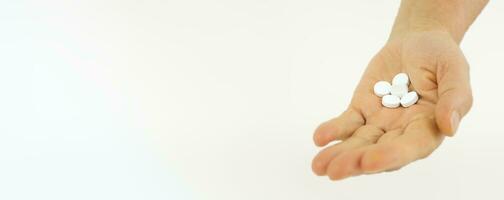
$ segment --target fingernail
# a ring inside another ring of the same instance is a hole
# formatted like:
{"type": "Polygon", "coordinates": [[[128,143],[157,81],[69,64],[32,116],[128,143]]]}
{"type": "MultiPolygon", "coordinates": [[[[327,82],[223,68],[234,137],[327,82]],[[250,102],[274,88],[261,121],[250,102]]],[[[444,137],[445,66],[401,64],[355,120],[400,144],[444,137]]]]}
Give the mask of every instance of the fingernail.
{"type": "Polygon", "coordinates": [[[457,130],[460,122],[460,116],[456,111],[452,113],[451,120],[451,127],[453,135],[457,130]]]}

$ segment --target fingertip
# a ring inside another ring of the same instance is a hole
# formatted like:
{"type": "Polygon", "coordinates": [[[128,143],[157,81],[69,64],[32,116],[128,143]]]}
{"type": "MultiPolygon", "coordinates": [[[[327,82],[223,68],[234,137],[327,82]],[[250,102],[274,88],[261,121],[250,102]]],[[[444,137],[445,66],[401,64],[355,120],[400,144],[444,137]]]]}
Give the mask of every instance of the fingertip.
{"type": "MultiPolygon", "coordinates": [[[[313,139],[316,146],[322,147],[326,145],[331,141],[335,139],[335,138],[334,134],[331,133],[326,126],[328,126],[324,123],[323,122],[315,131],[313,139]]],[[[337,129],[334,127],[332,127],[332,129],[337,129]]],[[[333,132],[338,130],[332,130],[333,132]]]]}
{"type": "Polygon", "coordinates": [[[327,139],[324,139],[328,137],[326,136],[322,133],[315,133],[314,136],[313,140],[314,140],[315,145],[319,147],[322,147],[328,144],[327,139]]]}
{"type": "Polygon", "coordinates": [[[445,89],[445,91],[441,93],[435,110],[436,122],[441,133],[446,136],[454,136],[459,126],[461,120],[463,116],[467,114],[471,108],[473,103],[473,98],[471,90],[469,86],[465,87],[451,87],[452,89],[445,89]]]}
{"type": "Polygon", "coordinates": [[[436,112],[436,123],[441,133],[446,136],[453,137],[455,134],[458,128],[460,121],[460,116],[457,111],[451,111],[445,108],[440,107],[442,108],[437,109],[436,112]]]}
{"type": "MultiPolygon", "coordinates": [[[[454,116],[456,112],[451,109],[448,105],[444,105],[441,101],[437,107],[435,112],[436,112],[435,118],[437,126],[438,126],[439,130],[443,135],[451,137],[454,136],[455,132],[453,129],[453,125],[455,118],[454,116]]],[[[460,119],[458,116],[456,120],[459,121],[460,119]]],[[[458,123],[457,121],[457,125],[458,127],[458,123]]]]}
{"type": "Polygon", "coordinates": [[[343,163],[342,163],[341,159],[336,160],[336,158],[330,165],[329,169],[327,170],[327,174],[330,179],[330,180],[335,181],[343,179],[349,176],[348,173],[347,166],[343,163]]]}
{"type": "Polygon", "coordinates": [[[315,145],[319,146],[323,146],[324,145],[323,142],[323,137],[324,123],[321,124],[316,128],[314,133],[313,136],[313,140],[315,144],[315,145]]]}
{"type": "Polygon", "coordinates": [[[316,157],[312,162],[312,170],[314,173],[315,174],[319,176],[323,176],[325,173],[325,163],[323,161],[319,160],[316,157]]]}
{"type": "Polygon", "coordinates": [[[323,145],[321,137],[321,135],[316,131],[313,136],[313,140],[315,145],[319,147],[322,147],[323,145]]]}
{"type": "Polygon", "coordinates": [[[346,178],[340,175],[330,175],[332,176],[328,176],[331,181],[338,181],[343,179],[346,178]]]}
{"type": "Polygon", "coordinates": [[[327,166],[331,161],[334,157],[338,155],[339,150],[338,150],[340,145],[334,145],[322,150],[313,158],[312,163],[312,171],[316,174],[320,176],[325,175],[327,170],[327,166]]]}
{"type": "Polygon", "coordinates": [[[327,170],[327,173],[330,179],[334,181],[337,180],[341,180],[349,177],[358,175],[362,173],[359,164],[363,151],[364,147],[360,149],[351,151],[344,153],[340,156],[331,161],[327,170]]]}
{"type": "Polygon", "coordinates": [[[315,145],[321,147],[319,146],[323,146],[322,141],[322,137],[320,131],[320,129],[322,125],[319,125],[315,131],[313,135],[313,141],[315,145]]]}

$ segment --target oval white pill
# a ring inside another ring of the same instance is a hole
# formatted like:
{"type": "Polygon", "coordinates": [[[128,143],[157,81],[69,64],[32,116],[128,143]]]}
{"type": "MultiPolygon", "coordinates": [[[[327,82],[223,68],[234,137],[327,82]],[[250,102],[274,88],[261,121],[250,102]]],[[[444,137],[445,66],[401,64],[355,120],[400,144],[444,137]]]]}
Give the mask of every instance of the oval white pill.
{"type": "Polygon", "coordinates": [[[417,93],[413,91],[408,93],[401,98],[400,103],[403,107],[408,107],[413,105],[417,102],[419,98],[417,93]]]}
{"type": "Polygon", "coordinates": [[[407,74],[405,73],[400,73],[398,74],[394,77],[392,81],[392,85],[396,85],[403,84],[407,86],[409,85],[409,78],[407,74]]]}
{"type": "Polygon", "coordinates": [[[394,84],[393,86],[392,84],[391,90],[391,94],[400,98],[404,97],[402,96],[408,93],[408,86],[403,84],[394,84]]]}
{"type": "Polygon", "coordinates": [[[388,108],[397,108],[400,104],[400,98],[396,96],[392,95],[387,95],[382,98],[382,105],[388,108]]]}
{"type": "Polygon", "coordinates": [[[382,97],[386,95],[390,94],[391,90],[391,84],[385,81],[378,81],[374,86],[374,92],[377,96],[382,97]]]}

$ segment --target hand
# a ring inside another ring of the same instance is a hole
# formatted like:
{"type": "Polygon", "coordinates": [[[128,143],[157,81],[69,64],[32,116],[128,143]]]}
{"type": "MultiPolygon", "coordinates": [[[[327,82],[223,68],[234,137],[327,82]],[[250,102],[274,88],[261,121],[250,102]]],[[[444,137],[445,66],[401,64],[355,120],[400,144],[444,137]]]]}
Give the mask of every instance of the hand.
{"type": "Polygon", "coordinates": [[[315,145],[324,146],[333,141],[342,140],[341,142],[330,146],[322,150],[314,159],[312,165],[313,171],[318,175],[327,175],[332,180],[342,179],[350,176],[396,170],[416,160],[424,158],[431,154],[441,143],[445,135],[452,135],[456,130],[460,120],[469,110],[472,104],[472,98],[469,80],[469,67],[457,43],[448,32],[441,31],[429,31],[409,33],[390,40],[371,61],[356,89],[349,107],[340,116],[321,124],[314,133],[315,145]],[[419,102],[411,107],[391,109],[381,106],[381,99],[373,94],[373,87],[376,82],[382,80],[392,81],[393,76],[403,71],[410,76],[410,90],[415,90],[420,96],[419,102]]]}

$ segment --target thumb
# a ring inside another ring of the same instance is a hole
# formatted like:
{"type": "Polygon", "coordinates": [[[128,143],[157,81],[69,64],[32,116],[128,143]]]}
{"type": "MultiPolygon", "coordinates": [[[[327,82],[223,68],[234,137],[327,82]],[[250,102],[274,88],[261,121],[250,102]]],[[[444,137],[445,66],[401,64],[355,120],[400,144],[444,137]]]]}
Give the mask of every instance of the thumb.
{"type": "Polygon", "coordinates": [[[473,100],[470,84],[469,75],[469,66],[461,51],[456,56],[450,57],[447,62],[438,67],[437,79],[438,87],[438,97],[439,99],[435,111],[436,122],[441,132],[448,136],[453,136],[457,129],[462,118],[465,116],[472,106],[473,100]]]}

